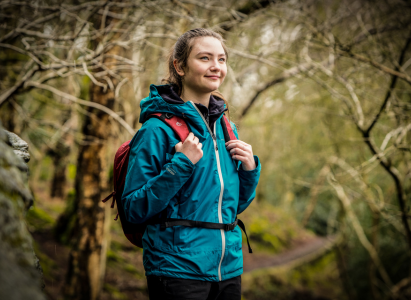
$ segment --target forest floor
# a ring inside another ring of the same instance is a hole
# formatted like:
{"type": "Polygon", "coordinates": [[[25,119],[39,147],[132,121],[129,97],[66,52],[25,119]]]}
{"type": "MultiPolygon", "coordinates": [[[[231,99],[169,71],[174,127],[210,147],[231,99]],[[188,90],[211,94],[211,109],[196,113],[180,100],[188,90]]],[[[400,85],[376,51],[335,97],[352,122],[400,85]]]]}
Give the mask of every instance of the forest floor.
{"type": "MultiPolygon", "coordinates": [[[[121,226],[112,221],[110,250],[108,252],[106,273],[101,300],[116,299],[148,299],[146,284],[142,259],[142,250],[134,246],[122,235],[121,226]]],[[[45,292],[50,300],[61,300],[69,258],[69,247],[58,242],[53,231],[53,226],[59,214],[64,210],[65,204],[62,199],[50,199],[45,191],[38,187],[34,192],[37,199],[36,204],[36,210],[47,213],[48,217],[42,217],[48,220],[46,226],[34,226],[29,223],[29,228],[32,233],[35,243],[35,247],[44,271],[45,285],[45,292]]],[[[330,247],[335,242],[335,237],[328,238],[314,236],[310,236],[300,240],[294,240],[291,247],[275,255],[257,250],[253,254],[249,254],[247,245],[243,244],[244,273],[249,273],[262,269],[296,265],[310,261],[330,247]]]]}
{"type": "Polygon", "coordinates": [[[332,246],[336,240],[336,236],[325,237],[315,236],[310,238],[295,242],[293,247],[275,255],[271,255],[266,253],[257,253],[249,254],[247,251],[247,245],[243,245],[243,260],[244,273],[250,272],[259,269],[277,267],[282,267],[287,265],[294,266],[314,259],[332,246]]]}

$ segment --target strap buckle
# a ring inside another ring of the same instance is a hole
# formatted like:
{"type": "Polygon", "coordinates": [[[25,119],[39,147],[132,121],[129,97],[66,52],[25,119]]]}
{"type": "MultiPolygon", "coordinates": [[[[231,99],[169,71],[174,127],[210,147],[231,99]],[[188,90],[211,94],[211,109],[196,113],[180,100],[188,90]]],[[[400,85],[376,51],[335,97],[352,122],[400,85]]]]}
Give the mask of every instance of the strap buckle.
{"type": "Polygon", "coordinates": [[[171,119],[173,116],[173,114],[169,113],[165,113],[165,118],[167,119],[171,119]]]}
{"type": "Polygon", "coordinates": [[[225,224],[224,226],[224,230],[226,231],[230,231],[234,230],[234,229],[237,225],[238,221],[237,223],[237,219],[236,221],[230,224],[225,224]]]}

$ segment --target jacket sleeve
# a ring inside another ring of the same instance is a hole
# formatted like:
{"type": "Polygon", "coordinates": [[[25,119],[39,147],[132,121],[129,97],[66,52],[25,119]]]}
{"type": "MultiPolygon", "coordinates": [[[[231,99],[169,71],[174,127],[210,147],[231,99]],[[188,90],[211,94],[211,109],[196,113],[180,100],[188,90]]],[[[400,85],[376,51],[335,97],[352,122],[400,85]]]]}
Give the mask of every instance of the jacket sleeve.
{"type": "MultiPolygon", "coordinates": [[[[238,172],[240,183],[239,200],[239,204],[237,210],[237,214],[242,213],[251,203],[254,199],[256,194],[256,188],[258,184],[261,169],[261,165],[258,157],[254,154],[254,158],[256,165],[256,169],[249,171],[247,171],[242,168],[242,164],[240,161],[239,164],[238,172]]],[[[238,140],[238,133],[235,126],[232,122],[231,125],[234,133],[238,140]]]]}
{"type": "Polygon", "coordinates": [[[170,156],[166,150],[173,146],[168,144],[168,136],[174,134],[171,129],[160,126],[156,127],[151,126],[143,126],[137,134],[131,145],[128,169],[122,198],[125,214],[129,222],[136,223],[142,223],[164,210],[171,200],[190,177],[194,171],[195,166],[182,152],[176,152],[168,163],[166,158],[170,156]]]}

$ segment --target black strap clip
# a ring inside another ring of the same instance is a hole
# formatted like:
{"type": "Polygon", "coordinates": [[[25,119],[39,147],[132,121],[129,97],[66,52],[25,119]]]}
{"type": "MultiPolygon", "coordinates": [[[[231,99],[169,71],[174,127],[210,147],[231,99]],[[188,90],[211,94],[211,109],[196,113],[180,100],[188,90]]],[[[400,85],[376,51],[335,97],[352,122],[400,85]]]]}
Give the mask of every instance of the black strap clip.
{"type": "Polygon", "coordinates": [[[165,118],[167,119],[171,119],[173,116],[173,114],[169,113],[165,113],[165,118]]]}
{"type": "Polygon", "coordinates": [[[224,230],[226,231],[230,231],[234,230],[234,229],[237,225],[238,221],[236,219],[236,221],[230,224],[223,224],[225,225],[224,228],[225,226],[224,230]]]}

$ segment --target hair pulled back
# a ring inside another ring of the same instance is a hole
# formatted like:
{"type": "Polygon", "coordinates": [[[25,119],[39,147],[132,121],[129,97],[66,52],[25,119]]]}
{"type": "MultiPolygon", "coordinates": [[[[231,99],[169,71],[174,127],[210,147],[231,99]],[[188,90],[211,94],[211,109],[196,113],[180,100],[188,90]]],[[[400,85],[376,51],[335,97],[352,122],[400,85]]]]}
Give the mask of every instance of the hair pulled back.
{"type": "MultiPolygon", "coordinates": [[[[174,60],[177,60],[177,64],[184,70],[186,69],[187,65],[187,61],[190,54],[193,48],[194,43],[195,39],[203,37],[213,37],[220,41],[223,48],[226,56],[226,61],[228,58],[228,54],[227,49],[224,43],[224,40],[220,34],[212,30],[203,28],[198,28],[187,31],[179,37],[177,41],[171,49],[168,59],[168,72],[167,77],[162,80],[163,83],[175,85],[178,88],[177,93],[181,95],[183,87],[183,77],[178,74],[174,66],[174,60]]],[[[212,95],[216,96],[224,100],[228,109],[228,104],[225,98],[217,91],[213,91],[212,95]]]]}

